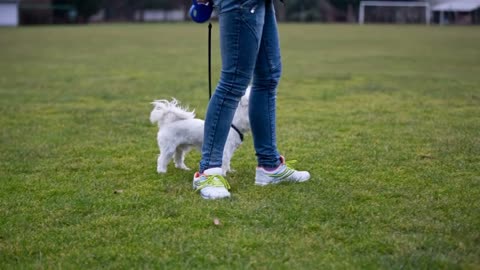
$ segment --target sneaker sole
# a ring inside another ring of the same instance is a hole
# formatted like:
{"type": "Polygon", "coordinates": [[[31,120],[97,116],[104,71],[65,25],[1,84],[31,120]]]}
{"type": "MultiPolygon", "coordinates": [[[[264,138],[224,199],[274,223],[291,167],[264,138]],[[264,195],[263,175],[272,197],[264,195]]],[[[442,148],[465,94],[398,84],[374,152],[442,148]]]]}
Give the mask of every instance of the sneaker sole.
{"type": "Polygon", "coordinates": [[[213,198],[211,197],[207,197],[201,194],[201,197],[204,199],[208,200],[212,200],[223,199],[230,198],[231,195],[230,195],[223,197],[217,197],[213,198]]]}
{"type": "Polygon", "coordinates": [[[260,186],[267,186],[265,185],[274,184],[270,182],[270,183],[256,182],[255,181],[255,185],[260,186]]]}
{"type": "Polygon", "coordinates": [[[273,184],[273,185],[286,182],[291,183],[300,183],[305,182],[311,179],[309,178],[308,178],[304,180],[292,181],[286,180],[275,182],[271,181],[273,182],[264,183],[266,182],[257,182],[256,180],[255,185],[260,186],[264,186],[273,184]]]}

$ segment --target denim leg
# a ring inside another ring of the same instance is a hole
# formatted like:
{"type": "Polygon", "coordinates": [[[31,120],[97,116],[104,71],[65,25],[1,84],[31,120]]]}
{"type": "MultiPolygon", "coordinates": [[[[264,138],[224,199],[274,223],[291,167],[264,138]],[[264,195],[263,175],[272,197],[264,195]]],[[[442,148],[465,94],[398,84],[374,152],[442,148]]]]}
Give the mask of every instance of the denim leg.
{"type": "Polygon", "coordinates": [[[255,149],[259,166],[267,168],[274,168],[280,165],[280,156],[277,149],[276,140],[276,92],[282,71],[278,32],[274,9],[272,1],[267,0],[262,38],[254,71],[254,76],[251,95],[250,96],[249,113],[255,149]]]}
{"type": "Polygon", "coordinates": [[[202,148],[202,158],[200,162],[200,172],[213,167],[221,167],[224,148],[234,114],[239,102],[252,78],[257,56],[259,50],[265,12],[265,0],[225,0],[219,2],[219,17],[220,39],[222,62],[222,69],[219,82],[208,106],[205,122],[204,135],[204,142],[202,148]],[[223,13],[222,8],[228,10],[223,13]]]}

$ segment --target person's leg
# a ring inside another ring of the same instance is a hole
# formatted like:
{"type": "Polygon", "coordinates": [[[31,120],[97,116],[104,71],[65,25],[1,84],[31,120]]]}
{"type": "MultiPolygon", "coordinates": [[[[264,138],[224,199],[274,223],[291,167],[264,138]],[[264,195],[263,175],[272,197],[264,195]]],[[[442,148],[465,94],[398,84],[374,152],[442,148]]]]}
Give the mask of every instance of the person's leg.
{"type": "Polygon", "coordinates": [[[225,144],[230,128],[233,117],[241,97],[243,96],[252,77],[259,48],[265,12],[265,0],[223,0],[217,2],[219,6],[220,41],[221,45],[222,65],[220,80],[208,106],[204,130],[204,141],[202,147],[202,157],[199,172],[194,175],[193,185],[194,189],[199,191],[202,197],[206,199],[216,199],[229,197],[230,193],[228,192],[229,184],[221,175],[222,158],[225,144]]]}
{"type": "Polygon", "coordinates": [[[222,62],[222,69],[220,79],[215,92],[210,101],[208,106],[205,123],[205,127],[204,140],[202,148],[202,158],[200,162],[200,173],[209,168],[221,167],[224,147],[235,111],[238,105],[239,100],[243,95],[252,77],[259,48],[260,40],[262,34],[263,22],[265,10],[265,0],[224,0],[220,1],[219,10],[220,38],[222,62]]]}
{"type": "Polygon", "coordinates": [[[258,55],[254,71],[254,76],[250,98],[249,113],[256,154],[257,156],[258,166],[268,168],[277,168],[280,164],[280,156],[277,149],[276,140],[276,102],[277,86],[279,82],[282,68],[279,42],[277,26],[273,4],[271,0],[266,0],[265,17],[265,22],[258,55]]]}
{"type": "Polygon", "coordinates": [[[273,4],[271,0],[266,0],[265,21],[260,47],[255,68],[252,90],[250,97],[249,112],[251,126],[258,163],[255,179],[255,185],[263,185],[274,184],[282,182],[303,182],[309,180],[310,174],[305,171],[298,171],[287,165],[284,158],[279,155],[276,143],[276,91],[281,75],[281,60],[278,33],[273,4]]]}

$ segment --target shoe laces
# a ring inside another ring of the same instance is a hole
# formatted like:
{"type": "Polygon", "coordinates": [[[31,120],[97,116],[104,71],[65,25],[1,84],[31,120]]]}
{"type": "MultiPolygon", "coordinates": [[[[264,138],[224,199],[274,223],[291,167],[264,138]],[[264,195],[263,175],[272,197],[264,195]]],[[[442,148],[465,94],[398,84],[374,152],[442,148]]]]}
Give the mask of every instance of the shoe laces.
{"type": "Polygon", "coordinates": [[[280,172],[275,173],[271,173],[270,176],[271,177],[278,179],[282,179],[290,177],[290,176],[296,172],[296,170],[290,165],[296,163],[296,160],[292,160],[287,162],[284,161],[282,165],[284,165],[285,166],[283,170],[280,172]]]}
{"type": "Polygon", "coordinates": [[[295,170],[292,165],[293,164],[297,163],[297,160],[292,160],[286,161],[284,157],[282,156],[281,155],[281,159],[283,166],[284,164],[287,170],[292,170],[296,171],[295,170]]]}
{"type": "Polygon", "coordinates": [[[295,170],[292,165],[293,164],[297,163],[297,160],[289,160],[291,161],[286,161],[285,164],[288,169],[295,170]]]}
{"type": "Polygon", "coordinates": [[[200,184],[195,190],[196,191],[198,191],[206,187],[224,187],[228,190],[231,188],[229,183],[228,182],[223,176],[219,175],[204,175],[206,176],[206,180],[200,181],[199,180],[200,184]]]}

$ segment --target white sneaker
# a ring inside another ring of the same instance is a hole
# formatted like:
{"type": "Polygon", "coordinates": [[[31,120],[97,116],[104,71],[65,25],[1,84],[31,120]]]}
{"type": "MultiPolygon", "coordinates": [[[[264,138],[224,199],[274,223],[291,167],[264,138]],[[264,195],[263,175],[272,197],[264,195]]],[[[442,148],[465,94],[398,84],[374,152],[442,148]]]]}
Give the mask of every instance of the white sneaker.
{"type": "Polygon", "coordinates": [[[256,171],[255,184],[260,186],[264,186],[270,184],[276,184],[282,182],[304,182],[310,179],[310,174],[306,171],[298,171],[292,168],[287,164],[285,162],[285,158],[281,155],[281,165],[272,171],[268,171],[261,167],[257,167],[256,171]]]}
{"type": "Polygon", "coordinates": [[[203,174],[196,172],[193,179],[193,189],[200,192],[201,196],[205,199],[218,199],[230,197],[230,194],[228,190],[230,187],[229,183],[226,181],[222,175],[222,168],[212,168],[205,170],[203,174]]]}

